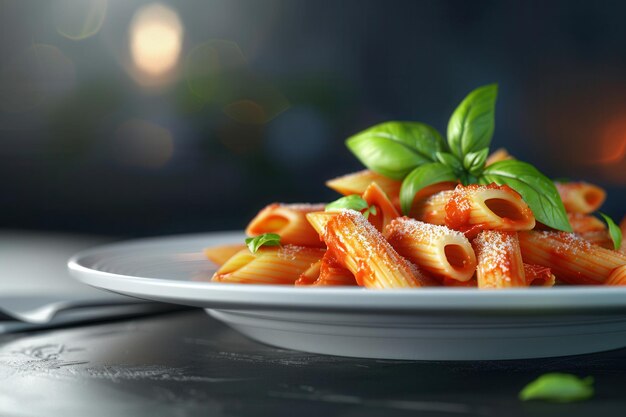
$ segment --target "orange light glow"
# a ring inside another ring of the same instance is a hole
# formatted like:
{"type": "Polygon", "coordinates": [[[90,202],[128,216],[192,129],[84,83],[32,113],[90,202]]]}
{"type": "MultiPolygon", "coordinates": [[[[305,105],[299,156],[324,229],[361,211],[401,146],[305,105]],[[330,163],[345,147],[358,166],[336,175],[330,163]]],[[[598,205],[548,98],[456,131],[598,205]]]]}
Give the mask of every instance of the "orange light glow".
{"type": "Polygon", "coordinates": [[[153,79],[165,76],[175,68],[178,62],[181,50],[183,37],[183,27],[178,15],[174,10],[161,4],[153,3],[139,9],[135,14],[130,26],[130,50],[134,65],[143,75],[153,79]]]}
{"type": "Polygon", "coordinates": [[[604,128],[600,138],[599,149],[600,156],[591,161],[591,164],[596,165],[609,165],[618,163],[626,157],[626,118],[620,118],[610,123],[604,128]]]}

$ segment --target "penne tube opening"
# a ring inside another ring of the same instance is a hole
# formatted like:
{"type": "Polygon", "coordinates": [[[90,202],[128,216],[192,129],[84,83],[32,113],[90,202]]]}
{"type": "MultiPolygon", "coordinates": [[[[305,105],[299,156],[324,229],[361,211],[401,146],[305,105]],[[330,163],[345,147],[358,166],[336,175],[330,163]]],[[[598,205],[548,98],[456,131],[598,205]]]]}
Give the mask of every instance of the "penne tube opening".
{"type": "Polygon", "coordinates": [[[590,213],[597,210],[603,203],[606,197],[606,192],[601,188],[595,185],[584,182],[568,182],[566,183],[557,183],[555,184],[563,202],[565,209],[569,212],[586,213],[590,213]]]}
{"type": "Polygon", "coordinates": [[[535,219],[531,210],[518,193],[506,185],[499,186],[495,184],[490,184],[485,186],[472,184],[467,186],[458,185],[445,205],[445,225],[456,230],[463,231],[468,237],[472,237],[482,230],[516,231],[523,230],[530,230],[535,227],[535,219]]]}
{"type": "Polygon", "coordinates": [[[593,188],[590,187],[584,192],[582,197],[587,205],[591,207],[600,207],[604,201],[605,197],[605,193],[601,190],[597,188],[593,187],[593,188]]]}
{"type": "Polygon", "coordinates": [[[320,204],[285,204],[275,203],[269,205],[259,212],[246,228],[246,233],[250,236],[255,236],[267,233],[274,233],[280,235],[281,239],[281,243],[308,246],[322,247],[323,245],[314,229],[310,226],[305,217],[307,213],[315,211],[323,210],[324,205],[320,204]]]}
{"type": "Polygon", "coordinates": [[[444,252],[446,260],[452,269],[456,271],[463,271],[467,269],[469,265],[471,265],[473,256],[471,256],[471,252],[468,252],[467,247],[461,245],[455,244],[447,244],[444,248],[444,252]]]}
{"type": "Polygon", "coordinates": [[[554,275],[549,276],[551,277],[539,276],[541,277],[535,277],[531,279],[527,279],[527,282],[528,286],[540,286],[538,287],[552,286],[554,285],[555,279],[554,275]]]}
{"type": "Polygon", "coordinates": [[[460,281],[469,281],[474,273],[476,265],[476,259],[474,251],[468,239],[462,233],[450,229],[444,226],[433,225],[405,217],[401,217],[392,221],[385,231],[385,235],[391,245],[403,256],[433,276],[441,279],[446,277],[460,281]]]}
{"type": "Polygon", "coordinates": [[[511,201],[503,198],[491,198],[484,201],[484,205],[496,216],[501,218],[505,218],[509,219],[513,221],[526,221],[527,215],[523,211],[521,206],[516,202],[511,201]]]}
{"type": "Polygon", "coordinates": [[[552,273],[550,268],[537,265],[524,263],[523,265],[526,283],[526,285],[530,286],[534,286],[549,287],[554,286],[555,282],[555,275],[552,273]]]}
{"type": "Polygon", "coordinates": [[[250,234],[255,235],[266,233],[276,233],[282,231],[287,224],[288,226],[289,220],[287,217],[275,214],[265,218],[262,226],[252,229],[250,234]]]}

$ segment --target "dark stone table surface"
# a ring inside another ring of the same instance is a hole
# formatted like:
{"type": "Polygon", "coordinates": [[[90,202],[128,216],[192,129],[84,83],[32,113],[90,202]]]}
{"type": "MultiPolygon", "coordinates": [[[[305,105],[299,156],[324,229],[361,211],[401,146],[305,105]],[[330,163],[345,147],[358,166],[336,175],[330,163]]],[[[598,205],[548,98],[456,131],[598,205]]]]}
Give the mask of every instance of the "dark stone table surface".
{"type": "Polygon", "coordinates": [[[259,344],[244,337],[209,317],[201,309],[35,332],[0,335],[0,416],[277,416],[281,415],[302,417],[359,416],[543,416],[594,417],[626,415],[626,349],[583,356],[534,360],[485,362],[440,362],[373,360],[325,356],[279,349],[259,344]],[[524,385],[539,375],[550,370],[595,376],[596,394],[592,400],[578,403],[558,404],[518,401],[517,394],[524,385]]]}

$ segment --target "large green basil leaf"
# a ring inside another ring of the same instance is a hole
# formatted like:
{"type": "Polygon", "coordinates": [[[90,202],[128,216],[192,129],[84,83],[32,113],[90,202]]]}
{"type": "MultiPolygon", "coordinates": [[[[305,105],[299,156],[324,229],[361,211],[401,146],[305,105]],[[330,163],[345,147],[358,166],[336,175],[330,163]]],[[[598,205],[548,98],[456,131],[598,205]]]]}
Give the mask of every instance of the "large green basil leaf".
{"type": "Polygon", "coordinates": [[[452,168],[440,162],[435,162],[422,165],[414,169],[404,180],[401,186],[400,195],[400,201],[402,210],[405,215],[409,214],[414,199],[417,192],[427,186],[441,182],[450,181],[455,181],[457,178],[452,168]]]}
{"type": "Polygon", "coordinates": [[[486,160],[488,156],[489,151],[488,147],[476,152],[471,152],[465,155],[463,162],[465,169],[472,175],[477,176],[481,173],[484,168],[486,160]]]}
{"type": "Polygon", "coordinates": [[[436,155],[437,161],[442,163],[452,168],[454,172],[458,174],[462,172],[464,168],[462,163],[457,157],[452,154],[448,152],[437,152],[436,155]]]}
{"type": "Polygon", "coordinates": [[[489,147],[493,135],[495,116],[495,104],[497,96],[498,88],[496,84],[492,84],[475,89],[469,94],[454,111],[449,121],[447,134],[448,136],[448,143],[451,150],[459,159],[463,160],[464,156],[469,153],[478,151],[489,147]]]}
{"type": "Polygon", "coordinates": [[[433,127],[417,122],[403,122],[393,121],[376,125],[357,134],[347,139],[346,144],[353,154],[368,168],[387,177],[398,180],[403,179],[411,170],[420,165],[436,160],[436,153],[445,150],[446,145],[441,136],[433,127]]]}
{"type": "Polygon", "coordinates": [[[503,160],[495,163],[485,168],[480,179],[481,183],[486,184],[494,182],[499,185],[506,184],[519,193],[533,212],[536,219],[542,223],[557,230],[572,232],[571,228],[560,196],[553,182],[530,164],[516,160],[503,160]]]}

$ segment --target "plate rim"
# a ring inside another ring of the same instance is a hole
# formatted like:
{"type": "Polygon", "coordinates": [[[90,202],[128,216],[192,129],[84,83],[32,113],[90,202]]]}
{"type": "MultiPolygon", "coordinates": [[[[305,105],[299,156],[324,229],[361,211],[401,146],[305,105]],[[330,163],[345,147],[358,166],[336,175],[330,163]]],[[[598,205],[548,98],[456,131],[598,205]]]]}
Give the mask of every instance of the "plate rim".
{"type": "Polygon", "coordinates": [[[200,253],[205,246],[233,243],[234,239],[244,237],[243,231],[217,231],[136,239],[106,244],[79,252],[69,259],[67,265],[72,276],[83,283],[102,289],[144,299],[169,302],[206,308],[269,309],[281,310],[290,309],[323,311],[380,312],[389,312],[406,314],[418,312],[455,313],[462,311],[477,313],[533,313],[587,313],[591,311],[606,313],[626,312],[626,287],[580,286],[542,288],[542,287],[482,291],[471,288],[436,288],[381,290],[369,290],[359,287],[328,287],[306,288],[278,285],[233,284],[189,281],[135,276],[97,270],[84,263],[91,257],[104,256],[122,250],[136,250],[155,245],[160,247],[193,240],[207,240],[206,245],[197,248],[200,253]]]}

